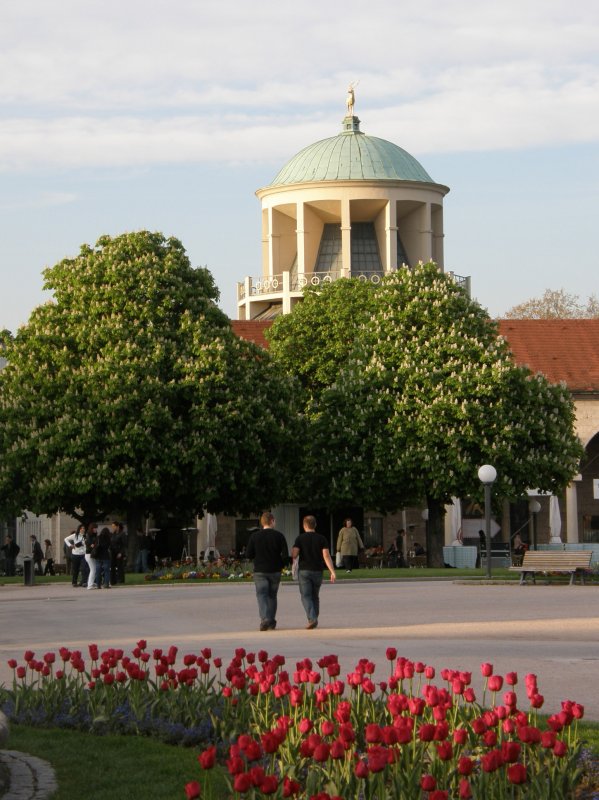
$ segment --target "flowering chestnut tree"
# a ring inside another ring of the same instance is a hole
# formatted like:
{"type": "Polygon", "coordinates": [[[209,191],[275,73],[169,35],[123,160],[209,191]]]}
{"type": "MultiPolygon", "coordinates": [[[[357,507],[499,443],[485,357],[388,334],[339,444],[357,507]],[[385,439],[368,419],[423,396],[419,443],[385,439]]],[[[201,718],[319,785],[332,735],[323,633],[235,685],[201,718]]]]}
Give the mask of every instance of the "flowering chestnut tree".
{"type": "Polygon", "coordinates": [[[278,500],[286,481],[285,457],[292,457],[295,439],[292,380],[275,372],[268,353],[234,335],[227,317],[217,308],[218,291],[207,269],[193,269],[181,243],[159,233],[139,232],[100,238],[94,247],[84,245],[77,257],[64,260],[45,271],[45,288],[53,291],[53,300],[34,310],[29,321],[13,338],[5,337],[4,354],[9,364],[0,372],[0,504],[6,512],[27,509],[47,515],[62,510],[80,519],[99,519],[109,512],[127,513],[129,524],[138,524],[143,513],[254,510],[278,500]]]}
{"type": "MultiPolygon", "coordinates": [[[[582,450],[574,431],[574,407],[566,386],[552,385],[543,377],[515,364],[505,341],[498,336],[497,327],[485,311],[433,263],[398,271],[370,289],[368,313],[358,318],[347,340],[345,358],[337,357],[341,367],[334,382],[312,399],[305,495],[330,507],[358,504],[388,512],[416,502],[427,502],[429,513],[427,548],[431,565],[442,565],[441,507],[453,496],[480,495],[477,466],[491,462],[499,472],[494,495],[515,500],[531,485],[553,493],[562,489],[577,472],[582,450]]],[[[330,319],[325,290],[322,294],[320,325],[330,319]]]]}

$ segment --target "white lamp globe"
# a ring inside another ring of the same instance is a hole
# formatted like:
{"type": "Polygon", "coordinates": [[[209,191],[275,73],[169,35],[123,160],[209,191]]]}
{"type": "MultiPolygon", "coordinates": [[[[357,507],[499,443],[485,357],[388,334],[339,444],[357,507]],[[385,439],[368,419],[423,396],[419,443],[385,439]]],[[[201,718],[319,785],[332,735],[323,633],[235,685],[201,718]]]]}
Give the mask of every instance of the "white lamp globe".
{"type": "Polygon", "coordinates": [[[497,476],[497,472],[495,468],[491,465],[482,465],[478,470],[478,477],[482,484],[491,484],[495,481],[497,476]]]}

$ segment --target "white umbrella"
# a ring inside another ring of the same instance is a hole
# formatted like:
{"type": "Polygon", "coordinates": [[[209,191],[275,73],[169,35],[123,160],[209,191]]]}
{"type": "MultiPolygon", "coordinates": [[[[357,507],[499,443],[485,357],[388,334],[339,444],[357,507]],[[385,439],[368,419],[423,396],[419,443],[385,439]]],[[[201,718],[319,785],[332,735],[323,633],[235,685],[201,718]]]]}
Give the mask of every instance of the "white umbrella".
{"type": "Polygon", "coordinates": [[[550,539],[550,544],[562,544],[561,535],[561,518],[558,497],[551,494],[549,504],[549,517],[550,539]]]}
{"type": "Polygon", "coordinates": [[[220,557],[215,545],[216,535],[218,527],[216,514],[206,513],[206,537],[205,560],[208,560],[209,554],[212,553],[215,558],[220,557]]]}
{"type": "Polygon", "coordinates": [[[461,502],[460,498],[452,497],[451,515],[450,519],[451,525],[451,532],[452,544],[456,542],[463,543],[462,519],[461,506],[461,502]]]}

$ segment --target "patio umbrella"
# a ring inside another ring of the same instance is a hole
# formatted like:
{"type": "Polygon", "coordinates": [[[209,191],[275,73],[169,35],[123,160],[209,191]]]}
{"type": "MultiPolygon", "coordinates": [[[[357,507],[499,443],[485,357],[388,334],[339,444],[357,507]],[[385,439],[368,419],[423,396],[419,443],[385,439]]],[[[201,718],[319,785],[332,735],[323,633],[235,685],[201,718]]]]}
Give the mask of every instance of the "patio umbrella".
{"type": "Polygon", "coordinates": [[[560,513],[558,497],[551,494],[549,504],[549,517],[550,539],[550,544],[562,544],[561,535],[561,515],[560,513]]]}
{"type": "Polygon", "coordinates": [[[452,543],[456,541],[463,542],[462,519],[461,506],[461,502],[460,498],[452,497],[451,515],[450,519],[451,523],[451,535],[452,543]]]}
{"type": "Polygon", "coordinates": [[[216,548],[215,543],[217,530],[218,528],[216,515],[207,512],[206,517],[206,541],[205,558],[208,559],[210,552],[214,557],[218,557],[219,554],[216,548]]]}

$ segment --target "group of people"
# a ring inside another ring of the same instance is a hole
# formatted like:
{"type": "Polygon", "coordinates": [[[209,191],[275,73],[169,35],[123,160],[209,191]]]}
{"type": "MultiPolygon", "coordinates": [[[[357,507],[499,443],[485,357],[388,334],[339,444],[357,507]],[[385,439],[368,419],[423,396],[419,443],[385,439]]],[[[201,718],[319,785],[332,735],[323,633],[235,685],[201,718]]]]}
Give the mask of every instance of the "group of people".
{"type": "MultiPolygon", "coordinates": [[[[44,539],[44,550],[36,536],[32,533],[30,537],[31,545],[31,557],[34,569],[39,575],[55,575],[52,542],[48,539],[44,539]],[[46,562],[45,567],[42,566],[44,561],[46,562]]],[[[6,575],[11,577],[16,575],[17,566],[16,561],[20,551],[20,547],[14,540],[12,534],[7,534],[4,543],[0,548],[4,555],[4,560],[5,564],[4,569],[6,575]]]]}
{"type": "Polygon", "coordinates": [[[71,567],[71,581],[73,587],[83,587],[89,590],[107,588],[125,582],[126,548],[127,543],[122,523],[114,521],[109,529],[106,525],[99,531],[96,523],[90,523],[87,527],[82,524],[64,539],[65,545],[70,555],[71,567]]]}
{"type": "MultiPolygon", "coordinates": [[[[254,562],[254,579],[260,622],[259,631],[275,630],[277,624],[277,599],[282,569],[289,563],[289,552],[286,538],[281,532],[275,529],[275,518],[271,512],[264,512],[260,519],[261,529],[251,534],[246,549],[246,557],[254,562]]],[[[313,515],[304,516],[302,524],[303,530],[295,540],[291,550],[291,556],[296,562],[300,597],[307,619],[306,629],[311,630],[318,626],[320,609],[320,590],[323,580],[323,572],[325,568],[329,570],[331,583],[335,583],[336,575],[327,539],[316,531],[316,520],[313,515]]]]}

